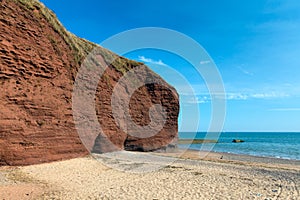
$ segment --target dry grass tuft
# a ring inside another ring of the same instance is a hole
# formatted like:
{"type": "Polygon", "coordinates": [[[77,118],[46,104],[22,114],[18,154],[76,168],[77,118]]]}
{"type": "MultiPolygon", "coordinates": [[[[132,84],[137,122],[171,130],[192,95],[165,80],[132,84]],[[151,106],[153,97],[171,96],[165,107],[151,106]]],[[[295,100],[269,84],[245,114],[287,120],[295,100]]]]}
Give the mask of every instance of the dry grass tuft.
{"type": "Polygon", "coordinates": [[[129,66],[133,67],[143,64],[138,62],[129,60],[125,58],[120,57],[112,52],[97,45],[84,39],[78,37],[66,30],[57,18],[55,14],[41,3],[37,0],[13,0],[16,2],[21,4],[25,9],[34,10],[38,10],[42,16],[44,16],[47,20],[53,27],[53,28],[65,41],[69,45],[72,50],[74,55],[74,59],[76,63],[80,64],[87,55],[97,46],[100,52],[107,64],[111,64],[117,71],[123,74],[131,68],[129,66]]]}

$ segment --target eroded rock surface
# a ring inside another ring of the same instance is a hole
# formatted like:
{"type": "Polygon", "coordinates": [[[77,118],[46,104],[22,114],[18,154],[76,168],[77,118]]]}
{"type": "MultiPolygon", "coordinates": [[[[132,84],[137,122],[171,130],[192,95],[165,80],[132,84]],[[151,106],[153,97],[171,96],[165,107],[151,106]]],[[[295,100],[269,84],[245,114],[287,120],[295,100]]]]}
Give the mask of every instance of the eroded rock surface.
{"type": "MultiPolygon", "coordinates": [[[[146,138],[138,138],[129,135],[118,126],[112,113],[111,98],[114,87],[120,78],[128,71],[137,67],[142,64],[118,56],[100,47],[103,52],[102,59],[109,65],[99,82],[96,94],[96,112],[102,131],[94,142],[92,149],[87,150],[78,136],[73,118],[72,103],[72,97],[73,85],[79,68],[84,59],[96,46],[88,41],[78,38],[65,30],[63,26],[58,22],[54,14],[37,1],[31,0],[0,0],[0,85],[1,89],[0,98],[0,165],[26,165],[65,159],[83,156],[88,154],[88,150],[98,152],[106,152],[120,149],[144,151],[151,151],[175,145],[177,138],[177,120],[179,109],[178,96],[175,90],[149,69],[145,68],[143,73],[152,78],[160,79],[162,84],[148,84],[138,89],[131,98],[129,106],[132,119],[136,124],[143,126],[150,123],[149,108],[155,104],[162,104],[167,112],[166,122],[162,130],[152,137],[146,138]],[[115,57],[115,61],[111,64],[105,59],[107,55],[115,57]],[[106,140],[110,141],[114,146],[107,145],[106,140]]],[[[125,92],[119,96],[129,95],[125,92]]]]}

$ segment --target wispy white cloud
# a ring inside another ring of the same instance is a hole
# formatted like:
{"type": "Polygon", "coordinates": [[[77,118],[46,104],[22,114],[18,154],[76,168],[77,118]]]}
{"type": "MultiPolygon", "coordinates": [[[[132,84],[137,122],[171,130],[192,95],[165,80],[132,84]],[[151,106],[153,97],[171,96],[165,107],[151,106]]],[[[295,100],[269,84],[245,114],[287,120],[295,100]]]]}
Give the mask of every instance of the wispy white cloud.
{"type": "Polygon", "coordinates": [[[210,97],[206,96],[197,96],[199,97],[190,98],[183,102],[190,104],[204,104],[210,102],[210,97]]]}
{"type": "Polygon", "coordinates": [[[281,92],[267,92],[265,93],[228,93],[227,96],[227,100],[240,100],[257,99],[269,99],[284,98],[289,97],[289,95],[281,92]]]}
{"type": "Polygon", "coordinates": [[[246,75],[253,76],[254,74],[254,73],[247,70],[240,66],[238,67],[237,67],[240,71],[246,75]]]}
{"type": "Polygon", "coordinates": [[[200,63],[201,65],[208,64],[212,61],[208,60],[202,60],[204,61],[200,61],[200,63]]]}
{"type": "Polygon", "coordinates": [[[274,109],[269,109],[269,111],[281,111],[283,112],[288,111],[300,111],[300,108],[272,108],[274,109]]]}
{"type": "Polygon", "coordinates": [[[230,101],[244,101],[252,99],[271,100],[271,99],[286,98],[291,96],[287,95],[289,94],[272,92],[268,93],[243,93],[235,92],[237,93],[230,92],[232,93],[225,93],[227,94],[219,93],[214,93],[212,94],[208,93],[204,93],[195,95],[191,93],[190,95],[188,94],[184,94],[184,101],[185,103],[194,104],[201,104],[211,102],[212,98],[223,99],[230,101]]]}
{"type": "MultiPolygon", "coordinates": [[[[180,85],[176,85],[175,87],[180,95],[181,100],[183,103],[196,104],[200,104],[207,103],[211,102],[212,98],[217,99],[224,99],[228,101],[239,101],[258,100],[267,101],[278,100],[282,101],[287,99],[300,98],[300,85],[294,84],[287,82],[280,84],[275,84],[271,86],[267,85],[267,86],[262,85],[258,88],[259,87],[251,88],[252,87],[246,88],[238,88],[236,85],[224,84],[225,90],[225,94],[221,92],[219,93],[210,93],[205,83],[201,84],[200,83],[188,85],[184,84],[180,85]]],[[[218,85],[215,85],[214,88],[218,88],[218,85]]]]}
{"type": "Polygon", "coordinates": [[[226,99],[229,100],[247,100],[249,97],[249,95],[240,93],[230,93],[226,95],[226,99]]]}
{"type": "Polygon", "coordinates": [[[270,92],[268,93],[258,93],[252,94],[252,96],[253,98],[262,99],[279,98],[283,98],[290,97],[290,95],[282,92],[270,92]]]}
{"type": "Polygon", "coordinates": [[[152,64],[164,66],[169,66],[166,64],[161,60],[156,61],[156,60],[149,58],[147,58],[143,56],[139,56],[138,59],[143,62],[152,64]]]}

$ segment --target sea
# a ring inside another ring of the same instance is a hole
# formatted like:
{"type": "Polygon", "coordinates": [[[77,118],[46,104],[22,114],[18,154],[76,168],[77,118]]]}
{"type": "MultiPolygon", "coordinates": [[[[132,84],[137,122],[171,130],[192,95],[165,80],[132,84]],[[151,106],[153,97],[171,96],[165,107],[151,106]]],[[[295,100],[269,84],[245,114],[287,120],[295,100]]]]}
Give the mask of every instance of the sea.
{"type": "Polygon", "coordinates": [[[199,144],[178,144],[179,148],[197,150],[210,150],[214,152],[221,152],[237,154],[243,154],[247,155],[267,157],[287,159],[296,160],[300,160],[300,132],[233,132],[211,133],[199,132],[195,133],[187,132],[179,132],[179,139],[210,139],[217,140],[217,143],[199,144]],[[242,143],[232,143],[233,139],[237,139],[245,141],[242,143]]]}

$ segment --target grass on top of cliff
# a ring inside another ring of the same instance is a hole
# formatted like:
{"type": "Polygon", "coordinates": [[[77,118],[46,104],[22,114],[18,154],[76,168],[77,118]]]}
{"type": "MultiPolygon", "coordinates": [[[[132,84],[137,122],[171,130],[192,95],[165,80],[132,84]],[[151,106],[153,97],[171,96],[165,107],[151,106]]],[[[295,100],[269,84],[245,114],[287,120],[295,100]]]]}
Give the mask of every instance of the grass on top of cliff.
{"type": "Polygon", "coordinates": [[[60,22],[57,18],[53,11],[49,10],[47,7],[37,0],[13,0],[18,3],[24,8],[30,11],[30,12],[34,11],[38,11],[38,12],[34,12],[35,17],[40,17],[38,18],[44,17],[58,34],[61,36],[70,47],[74,53],[75,58],[76,62],[78,62],[82,60],[96,45],[86,40],[77,37],[65,29],[65,28],[60,22]],[[37,13],[40,15],[41,16],[37,16],[37,13]]]}
{"type": "Polygon", "coordinates": [[[116,70],[123,74],[130,69],[130,66],[133,67],[140,65],[142,65],[142,63],[134,61],[121,57],[110,51],[84,39],[78,37],[66,30],[66,29],[57,18],[53,11],[49,9],[38,0],[13,0],[20,4],[23,8],[28,10],[32,13],[36,13],[34,15],[39,18],[44,17],[58,34],[63,38],[65,42],[69,45],[73,52],[75,61],[76,63],[80,64],[87,55],[96,47],[100,52],[104,59],[107,64],[111,64],[116,70]],[[32,12],[37,11],[39,12],[32,12]]]}

